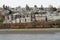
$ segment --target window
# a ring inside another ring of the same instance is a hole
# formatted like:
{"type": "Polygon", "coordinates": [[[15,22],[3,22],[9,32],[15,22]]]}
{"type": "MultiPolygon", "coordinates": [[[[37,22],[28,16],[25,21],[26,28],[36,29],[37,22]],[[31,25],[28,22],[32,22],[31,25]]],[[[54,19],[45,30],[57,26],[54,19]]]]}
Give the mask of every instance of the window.
{"type": "Polygon", "coordinates": [[[7,18],[9,19],[9,15],[7,18]]]}
{"type": "Polygon", "coordinates": [[[21,16],[24,18],[25,18],[25,16],[21,16]]]}
{"type": "Polygon", "coordinates": [[[13,15],[11,15],[11,19],[13,20],[13,15]]]}

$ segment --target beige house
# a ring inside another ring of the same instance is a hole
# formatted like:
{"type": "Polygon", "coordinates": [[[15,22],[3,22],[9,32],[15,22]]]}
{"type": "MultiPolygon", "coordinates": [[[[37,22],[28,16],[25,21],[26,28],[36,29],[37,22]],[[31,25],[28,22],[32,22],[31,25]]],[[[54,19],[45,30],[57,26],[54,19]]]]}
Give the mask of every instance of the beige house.
{"type": "Polygon", "coordinates": [[[44,16],[37,16],[36,19],[38,21],[45,21],[46,19],[46,17],[44,16]]]}
{"type": "Polygon", "coordinates": [[[39,11],[39,13],[37,14],[35,14],[35,19],[38,21],[45,21],[46,19],[47,13],[44,11],[39,11]]]}

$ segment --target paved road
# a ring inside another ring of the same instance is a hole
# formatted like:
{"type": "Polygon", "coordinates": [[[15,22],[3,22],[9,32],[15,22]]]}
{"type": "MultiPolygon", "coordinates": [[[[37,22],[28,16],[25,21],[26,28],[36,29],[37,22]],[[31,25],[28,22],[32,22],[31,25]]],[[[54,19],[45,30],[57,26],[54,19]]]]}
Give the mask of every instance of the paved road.
{"type": "Polygon", "coordinates": [[[60,40],[60,29],[58,27],[57,29],[55,28],[50,29],[52,28],[48,29],[1,29],[0,32],[0,40],[60,40]]]}
{"type": "Polygon", "coordinates": [[[55,34],[56,32],[60,32],[60,28],[49,28],[51,29],[47,28],[49,29],[2,29],[0,30],[0,34],[55,34]]]}

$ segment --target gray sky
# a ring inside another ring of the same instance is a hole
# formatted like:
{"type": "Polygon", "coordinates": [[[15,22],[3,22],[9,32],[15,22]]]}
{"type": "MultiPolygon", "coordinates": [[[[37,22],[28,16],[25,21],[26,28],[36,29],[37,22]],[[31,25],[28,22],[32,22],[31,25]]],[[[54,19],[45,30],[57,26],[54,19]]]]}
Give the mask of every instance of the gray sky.
{"type": "Polygon", "coordinates": [[[0,6],[1,8],[3,4],[13,7],[22,6],[20,7],[25,7],[26,4],[29,4],[27,5],[34,7],[32,6],[37,5],[39,8],[41,4],[42,5],[45,7],[49,7],[47,6],[52,5],[56,7],[60,6],[60,0],[0,0],[0,6]]]}

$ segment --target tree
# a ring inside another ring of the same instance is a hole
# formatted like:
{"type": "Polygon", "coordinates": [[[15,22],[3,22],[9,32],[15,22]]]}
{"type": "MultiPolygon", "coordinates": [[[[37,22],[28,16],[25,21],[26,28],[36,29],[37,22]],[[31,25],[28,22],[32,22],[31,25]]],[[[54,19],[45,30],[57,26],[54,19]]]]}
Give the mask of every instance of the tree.
{"type": "Polygon", "coordinates": [[[33,13],[36,14],[40,14],[37,12],[33,13]]]}
{"type": "Polygon", "coordinates": [[[8,10],[9,10],[9,7],[4,5],[3,4],[3,9],[8,10]]]}
{"type": "Polygon", "coordinates": [[[57,8],[52,6],[51,4],[49,7],[49,11],[56,11],[57,9],[57,8]]]}
{"type": "Polygon", "coordinates": [[[13,11],[9,10],[7,11],[9,11],[8,14],[10,14],[15,13],[13,11]]]}
{"type": "Polygon", "coordinates": [[[57,11],[57,8],[55,7],[54,6],[53,11],[57,11]]]}
{"type": "Polygon", "coordinates": [[[51,5],[49,5],[49,11],[53,11],[53,6],[51,5]]]}
{"type": "Polygon", "coordinates": [[[6,9],[6,7],[7,6],[3,5],[3,9],[6,9]]]}
{"type": "Polygon", "coordinates": [[[44,10],[43,5],[41,5],[41,10],[44,10]]]}
{"type": "Polygon", "coordinates": [[[35,10],[37,7],[37,5],[34,5],[35,10]]]}
{"type": "Polygon", "coordinates": [[[29,7],[26,3],[26,10],[29,10],[29,7]]]}

